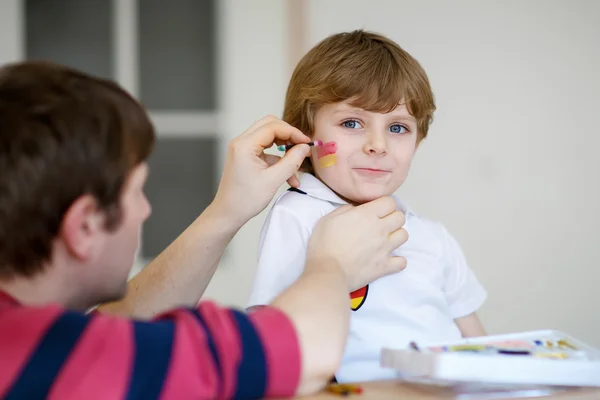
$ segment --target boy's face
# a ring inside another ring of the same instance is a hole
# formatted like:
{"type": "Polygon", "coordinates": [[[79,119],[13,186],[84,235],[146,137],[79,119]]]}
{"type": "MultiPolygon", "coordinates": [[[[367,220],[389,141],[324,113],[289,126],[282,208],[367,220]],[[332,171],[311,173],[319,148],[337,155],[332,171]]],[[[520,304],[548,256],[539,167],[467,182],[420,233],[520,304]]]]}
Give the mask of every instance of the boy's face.
{"type": "Polygon", "coordinates": [[[313,139],[328,142],[337,142],[336,163],[325,168],[319,161],[317,148],[312,150],[311,158],[316,176],[338,194],[353,203],[364,203],[394,193],[404,181],[410,168],[417,145],[417,122],[404,105],[399,106],[394,110],[387,114],[365,111],[352,106],[347,101],[323,106],[316,112],[313,139]]]}

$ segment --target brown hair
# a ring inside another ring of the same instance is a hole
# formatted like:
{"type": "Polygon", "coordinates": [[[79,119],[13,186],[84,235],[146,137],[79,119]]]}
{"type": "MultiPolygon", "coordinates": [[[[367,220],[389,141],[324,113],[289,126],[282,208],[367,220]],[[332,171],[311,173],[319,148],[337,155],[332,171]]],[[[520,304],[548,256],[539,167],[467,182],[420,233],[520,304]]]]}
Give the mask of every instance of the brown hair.
{"type": "Polygon", "coordinates": [[[356,31],[336,34],[328,37],[311,49],[299,62],[291,78],[286,95],[283,120],[310,136],[314,133],[314,118],[317,111],[322,105],[350,100],[353,106],[374,112],[391,112],[402,102],[406,103],[408,111],[417,119],[417,127],[418,141],[426,137],[436,107],[433,94],[426,73],[417,61],[390,39],[376,33],[357,30],[356,31]]]}
{"type": "Polygon", "coordinates": [[[23,62],[0,67],[0,279],[17,275],[30,276],[41,270],[43,263],[51,257],[52,242],[57,235],[65,213],[76,199],[85,194],[92,195],[107,215],[107,230],[116,229],[121,219],[119,200],[124,182],[134,167],[147,158],[153,149],[155,134],[151,123],[141,105],[115,83],[90,76],[64,66],[41,62],[23,62]]]}

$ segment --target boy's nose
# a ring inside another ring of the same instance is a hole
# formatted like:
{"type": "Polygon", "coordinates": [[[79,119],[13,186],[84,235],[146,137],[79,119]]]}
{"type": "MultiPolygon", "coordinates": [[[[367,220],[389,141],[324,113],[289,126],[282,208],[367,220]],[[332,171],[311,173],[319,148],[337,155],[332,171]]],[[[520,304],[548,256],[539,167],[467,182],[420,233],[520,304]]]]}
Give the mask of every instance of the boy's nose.
{"type": "Polygon", "coordinates": [[[363,148],[364,152],[370,155],[383,155],[387,153],[387,140],[386,135],[376,133],[372,134],[367,134],[365,143],[363,148]]]}

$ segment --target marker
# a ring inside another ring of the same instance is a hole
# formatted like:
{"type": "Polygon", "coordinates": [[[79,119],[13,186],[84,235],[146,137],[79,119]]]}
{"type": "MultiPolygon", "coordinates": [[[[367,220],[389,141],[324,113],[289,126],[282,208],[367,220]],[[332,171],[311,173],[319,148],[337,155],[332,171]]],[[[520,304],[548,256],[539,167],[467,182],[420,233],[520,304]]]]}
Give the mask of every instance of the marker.
{"type": "Polygon", "coordinates": [[[578,348],[570,343],[565,339],[562,339],[557,341],[557,345],[560,347],[565,347],[569,348],[573,350],[578,350],[578,348]]]}
{"type": "MultiPolygon", "coordinates": [[[[280,151],[286,151],[290,149],[295,146],[295,144],[291,144],[289,145],[281,145],[276,148],[280,151]]],[[[319,147],[323,146],[323,142],[320,140],[316,140],[318,141],[315,141],[308,143],[307,144],[312,147],[312,146],[319,147]]]]}
{"type": "Polygon", "coordinates": [[[487,346],[483,345],[470,345],[467,344],[463,345],[459,345],[449,346],[445,347],[445,350],[452,352],[479,352],[483,351],[487,349],[487,346]]]}
{"type": "Polygon", "coordinates": [[[565,359],[569,357],[570,356],[566,353],[560,352],[546,352],[542,353],[538,353],[534,354],[534,357],[539,358],[561,359],[565,359]]]}
{"type": "Polygon", "coordinates": [[[416,342],[415,341],[411,341],[409,344],[409,347],[414,350],[416,351],[420,351],[420,349],[416,342]]]}
{"type": "Polygon", "coordinates": [[[500,354],[511,355],[529,355],[532,353],[531,352],[527,350],[517,349],[498,349],[498,353],[500,354]]]}
{"type": "Polygon", "coordinates": [[[335,394],[343,396],[348,396],[351,394],[359,394],[363,393],[363,389],[361,386],[353,384],[332,384],[327,387],[328,391],[335,394]]]}

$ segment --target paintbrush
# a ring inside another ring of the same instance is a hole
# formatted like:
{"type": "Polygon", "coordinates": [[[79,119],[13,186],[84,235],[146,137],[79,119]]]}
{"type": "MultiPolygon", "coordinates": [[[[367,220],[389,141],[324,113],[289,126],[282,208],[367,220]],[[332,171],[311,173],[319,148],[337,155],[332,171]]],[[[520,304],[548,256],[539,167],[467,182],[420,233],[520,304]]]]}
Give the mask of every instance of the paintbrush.
{"type": "MultiPolygon", "coordinates": [[[[281,151],[286,151],[290,149],[296,145],[297,144],[290,144],[288,145],[281,145],[276,148],[281,151]]],[[[317,140],[306,144],[312,147],[312,146],[317,147],[321,147],[323,146],[323,142],[321,140],[317,140]]]]}

